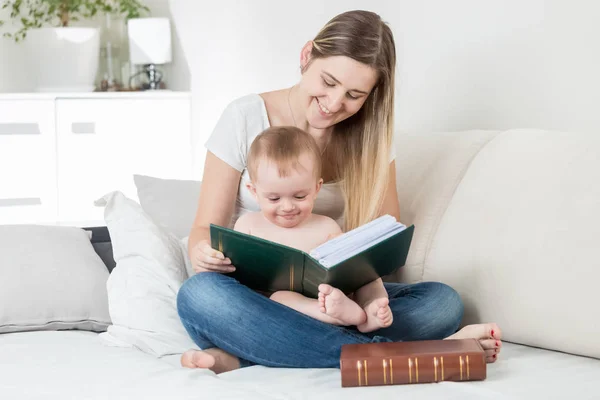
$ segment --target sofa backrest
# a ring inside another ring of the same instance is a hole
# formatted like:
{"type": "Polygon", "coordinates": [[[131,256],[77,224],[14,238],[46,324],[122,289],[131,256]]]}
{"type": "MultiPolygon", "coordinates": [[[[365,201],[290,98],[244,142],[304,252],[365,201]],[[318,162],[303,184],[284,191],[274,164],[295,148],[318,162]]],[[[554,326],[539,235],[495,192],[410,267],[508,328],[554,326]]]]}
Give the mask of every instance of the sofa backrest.
{"type": "Polygon", "coordinates": [[[508,341],[600,358],[600,347],[597,342],[600,331],[597,307],[600,302],[600,291],[595,287],[600,276],[600,261],[596,250],[600,230],[600,135],[567,133],[532,130],[511,130],[502,132],[480,131],[399,136],[397,142],[397,176],[402,222],[415,224],[415,236],[407,264],[399,273],[399,280],[411,282],[429,280],[447,283],[459,292],[465,305],[464,323],[497,322],[508,341]]]}
{"type": "Polygon", "coordinates": [[[415,224],[415,233],[406,265],[399,270],[399,279],[404,282],[419,282],[423,280],[423,266],[435,233],[453,195],[473,159],[485,145],[500,132],[494,131],[466,131],[459,134],[451,133],[401,135],[396,138],[396,162],[397,174],[396,178],[400,207],[401,221],[405,224],[415,224]]]}

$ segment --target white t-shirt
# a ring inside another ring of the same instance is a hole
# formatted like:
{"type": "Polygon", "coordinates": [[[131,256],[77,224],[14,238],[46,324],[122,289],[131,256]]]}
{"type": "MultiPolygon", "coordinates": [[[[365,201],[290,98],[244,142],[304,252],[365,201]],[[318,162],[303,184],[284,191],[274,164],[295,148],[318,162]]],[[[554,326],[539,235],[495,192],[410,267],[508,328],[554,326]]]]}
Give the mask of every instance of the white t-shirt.
{"type": "MultiPolygon", "coordinates": [[[[242,172],[234,213],[230,225],[233,226],[239,217],[245,213],[260,210],[258,204],[245,185],[250,181],[247,169],[247,157],[251,144],[258,135],[270,126],[266,107],[263,99],[257,94],[251,94],[236,100],[229,104],[221,116],[211,135],[205,145],[206,149],[238,171],[242,172]]],[[[314,213],[327,216],[335,220],[342,226],[343,220],[344,202],[341,190],[338,183],[325,183],[318,194],[313,211],[314,213]]]]}

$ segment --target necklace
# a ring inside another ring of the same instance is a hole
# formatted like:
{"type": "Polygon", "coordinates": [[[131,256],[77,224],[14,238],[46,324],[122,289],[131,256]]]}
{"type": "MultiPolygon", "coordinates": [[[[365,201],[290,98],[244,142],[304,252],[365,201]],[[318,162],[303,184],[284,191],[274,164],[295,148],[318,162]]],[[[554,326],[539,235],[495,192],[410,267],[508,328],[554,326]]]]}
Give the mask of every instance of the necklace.
{"type": "Polygon", "coordinates": [[[295,84],[288,92],[287,100],[290,113],[294,123],[294,126],[297,127],[296,121],[294,115],[291,105],[290,99],[292,90],[295,86],[295,84]]]}

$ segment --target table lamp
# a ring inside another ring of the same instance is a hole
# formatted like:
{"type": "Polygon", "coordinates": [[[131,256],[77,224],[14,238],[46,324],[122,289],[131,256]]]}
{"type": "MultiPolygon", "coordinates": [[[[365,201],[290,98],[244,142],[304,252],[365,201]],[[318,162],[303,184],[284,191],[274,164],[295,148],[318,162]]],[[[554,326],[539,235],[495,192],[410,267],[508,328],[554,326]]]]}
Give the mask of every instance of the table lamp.
{"type": "Polygon", "coordinates": [[[142,73],[146,74],[149,82],[142,88],[152,90],[159,89],[160,83],[163,75],[156,67],[157,64],[165,64],[172,61],[171,33],[169,19],[165,18],[137,18],[128,20],[129,56],[131,64],[143,65],[144,70],[131,77],[130,81],[136,76],[142,73]]]}

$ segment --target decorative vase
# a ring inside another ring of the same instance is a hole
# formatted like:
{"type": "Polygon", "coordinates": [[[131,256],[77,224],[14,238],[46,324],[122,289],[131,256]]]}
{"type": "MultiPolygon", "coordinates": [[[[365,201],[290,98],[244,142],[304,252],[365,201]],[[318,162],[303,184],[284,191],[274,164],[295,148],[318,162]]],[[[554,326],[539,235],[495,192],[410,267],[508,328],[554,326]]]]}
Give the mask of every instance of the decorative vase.
{"type": "Polygon", "coordinates": [[[99,30],[95,28],[71,27],[59,27],[57,28],[43,28],[31,29],[23,43],[26,48],[29,61],[30,75],[34,81],[35,90],[41,92],[90,92],[95,90],[94,82],[97,74],[100,42],[99,30]]]}
{"type": "Polygon", "coordinates": [[[105,13],[100,35],[100,49],[99,66],[96,81],[96,86],[99,91],[118,91],[123,89],[128,82],[124,82],[122,74],[122,68],[123,48],[126,24],[123,18],[106,14],[105,13]]]}

